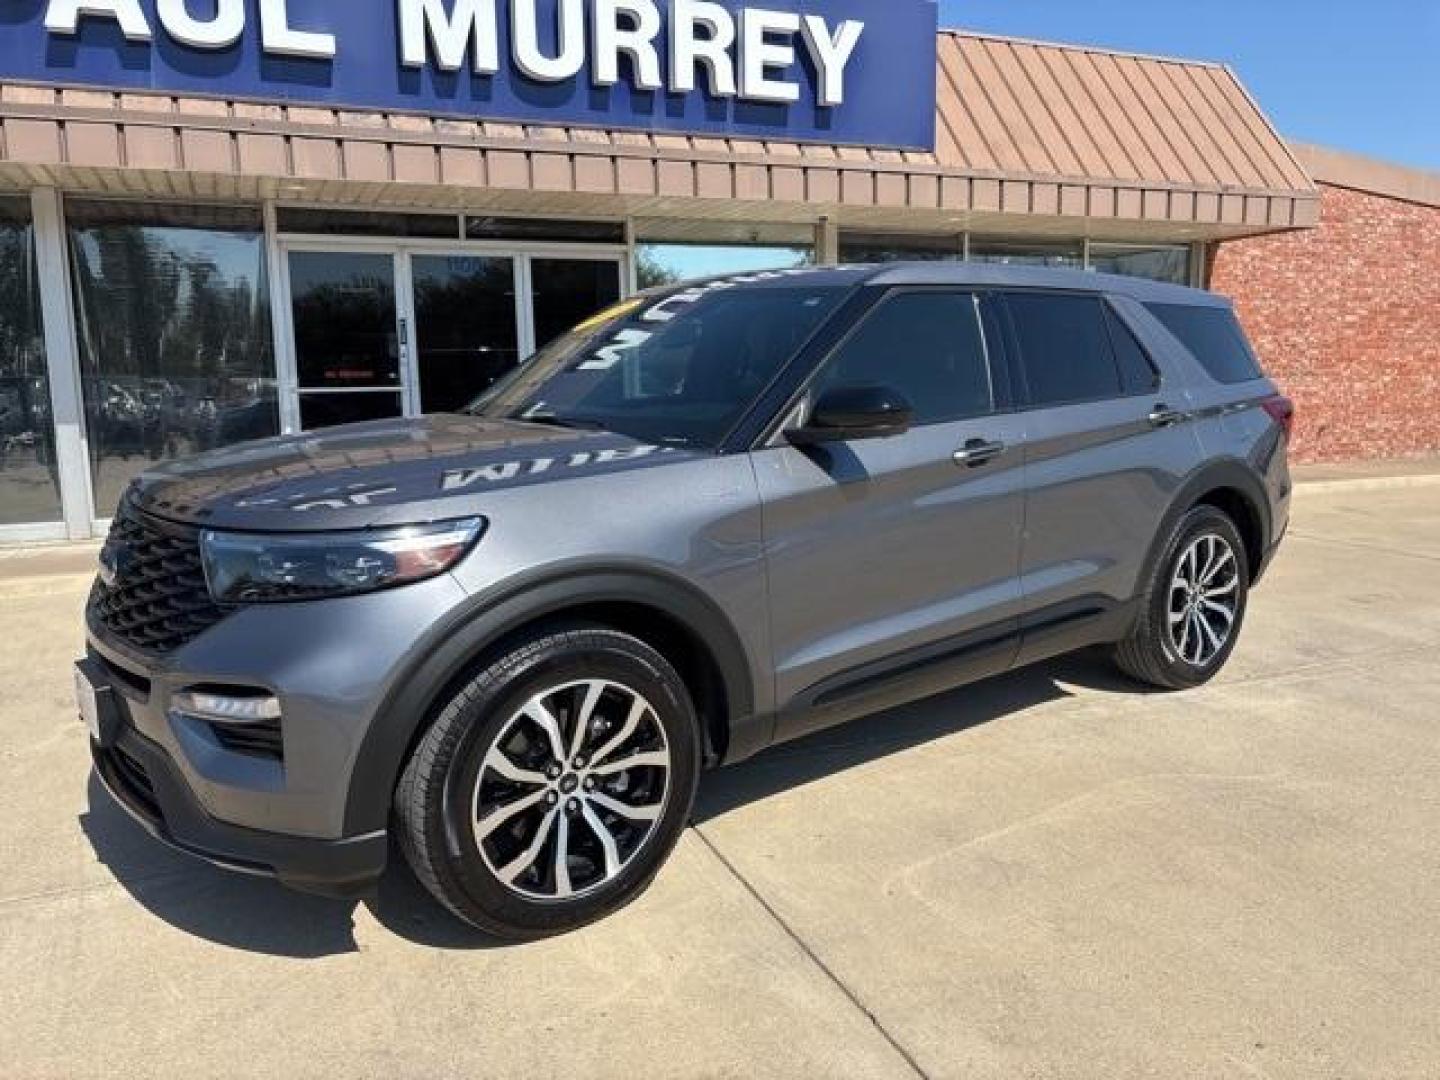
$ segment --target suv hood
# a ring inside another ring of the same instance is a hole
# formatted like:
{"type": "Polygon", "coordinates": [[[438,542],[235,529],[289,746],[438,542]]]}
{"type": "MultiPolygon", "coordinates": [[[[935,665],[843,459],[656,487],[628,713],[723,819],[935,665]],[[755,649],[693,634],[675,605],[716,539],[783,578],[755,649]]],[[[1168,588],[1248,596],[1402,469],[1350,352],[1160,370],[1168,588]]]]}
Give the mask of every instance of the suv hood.
{"type": "Polygon", "coordinates": [[[210,527],[249,531],[307,531],[407,524],[484,514],[487,493],[576,477],[633,470],[696,456],[693,452],[658,446],[613,433],[568,430],[523,422],[445,415],[408,420],[380,421],[254,442],[160,466],[139,476],[127,495],[138,507],[162,518],[210,527]]]}

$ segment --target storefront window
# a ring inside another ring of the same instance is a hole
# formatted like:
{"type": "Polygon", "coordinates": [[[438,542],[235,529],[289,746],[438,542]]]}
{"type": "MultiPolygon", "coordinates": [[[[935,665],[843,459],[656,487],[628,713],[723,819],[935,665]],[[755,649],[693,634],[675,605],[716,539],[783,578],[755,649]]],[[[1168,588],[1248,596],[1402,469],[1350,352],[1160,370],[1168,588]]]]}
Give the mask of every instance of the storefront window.
{"type": "Polygon", "coordinates": [[[58,521],[61,516],[52,416],[47,375],[29,200],[22,197],[0,197],[0,526],[58,521]]]}
{"type": "Polygon", "coordinates": [[[152,463],[277,433],[279,420],[261,215],[254,207],[162,206],[144,203],[71,201],[66,204],[86,415],[97,516],[109,516],[131,477],[152,463]]]}
{"type": "Polygon", "coordinates": [[[1190,252],[1187,247],[1179,246],[1147,247],[1091,244],[1089,267],[1092,271],[1144,278],[1181,285],[1190,285],[1190,252]]]}
{"type": "Polygon", "coordinates": [[[1007,265],[1048,267],[1057,268],[1081,268],[1084,263],[1084,251],[1082,243],[1053,243],[1014,241],[994,241],[975,238],[970,243],[969,256],[971,261],[1007,265]]]}
{"type": "Polygon", "coordinates": [[[942,236],[906,234],[877,234],[841,233],[839,240],[839,260],[842,264],[861,263],[885,263],[901,261],[959,261],[963,255],[963,236],[942,236]]]}
{"type": "Polygon", "coordinates": [[[673,284],[690,279],[717,275],[793,268],[808,265],[813,261],[813,249],[804,246],[711,245],[654,243],[638,245],[636,249],[637,284],[642,289],[673,284]]]}
{"type": "Polygon", "coordinates": [[[620,297],[620,266],[616,261],[545,258],[534,258],[531,263],[535,341],[536,349],[542,348],[584,320],[614,304],[620,297]]]}

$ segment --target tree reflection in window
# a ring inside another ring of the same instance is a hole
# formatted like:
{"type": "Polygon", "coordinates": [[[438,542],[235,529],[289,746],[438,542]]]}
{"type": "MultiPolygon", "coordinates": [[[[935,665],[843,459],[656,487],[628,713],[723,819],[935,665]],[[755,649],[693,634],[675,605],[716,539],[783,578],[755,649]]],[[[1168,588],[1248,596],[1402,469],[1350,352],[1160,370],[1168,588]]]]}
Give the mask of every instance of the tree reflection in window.
{"type": "Polygon", "coordinates": [[[66,204],[86,415],[97,515],[109,514],[132,476],[149,464],[277,433],[279,418],[260,210],[251,207],[161,206],[137,203],[73,201],[66,204]]]}
{"type": "Polygon", "coordinates": [[[54,432],[40,310],[40,302],[29,200],[23,197],[0,197],[0,525],[56,522],[62,517],[54,445],[54,432]]]}

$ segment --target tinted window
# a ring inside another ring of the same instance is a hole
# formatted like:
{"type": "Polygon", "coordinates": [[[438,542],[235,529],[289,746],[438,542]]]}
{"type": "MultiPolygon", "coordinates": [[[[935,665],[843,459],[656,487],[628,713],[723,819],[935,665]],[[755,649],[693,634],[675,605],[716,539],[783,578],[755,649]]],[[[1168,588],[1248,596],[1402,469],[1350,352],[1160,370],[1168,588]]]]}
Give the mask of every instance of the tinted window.
{"type": "Polygon", "coordinates": [[[49,387],[40,310],[40,288],[36,266],[29,198],[0,197],[0,525],[60,520],[61,513],[49,387]]]}
{"type": "Polygon", "coordinates": [[[1120,396],[1124,393],[1106,325],[1105,306],[1098,297],[1017,293],[1007,297],[1028,380],[1030,404],[1041,407],[1120,396]]]}
{"type": "Polygon", "coordinates": [[[1262,372],[1232,311],[1225,308],[1162,304],[1151,304],[1146,307],[1187,347],[1213,378],[1222,383],[1236,383],[1261,378],[1262,372]]]}
{"type": "Polygon", "coordinates": [[[585,322],[547,347],[476,402],[471,411],[477,414],[617,432],[657,445],[716,447],[781,369],[848,293],[836,287],[783,286],[747,287],[723,280],[705,286],[631,299],[585,322]]]}
{"type": "Polygon", "coordinates": [[[839,260],[842,264],[861,263],[886,263],[898,261],[959,261],[963,254],[963,238],[959,236],[933,236],[925,234],[875,234],[841,233],[839,240],[839,260]]]}
{"type": "Polygon", "coordinates": [[[898,295],[883,302],[838,352],[820,378],[817,390],[839,385],[885,385],[900,391],[914,407],[916,423],[935,423],[986,414],[993,410],[992,384],[974,296],[967,293],[918,292],[898,295]]]}
{"type": "Polygon", "coordinates": [[[536,258],[531,261],[534,327],[536,347],[544,347],[588,317],[613,305],[620,297],[620,264],[615,261],[577,260],[536,258]]]}
{"type": "Polygon", "coordinates": [[[111,514],[130,478],[155,461],[184,456],[278,433],[279,419],[264,235],[259,207],[72,201],[66,203],[79,345],[96,513],[111,514]]]}
{"type": "Polygon", "coordinates": [[[288,233],[367,236],[384,236],[455,239],[459,236],[459,219],[457,215],[435,214],[410,214],[390,212],[369,212],[282,207],[277,210],[277,231],[288,233]]]}
{"type": "Polygon", "coordinates": [[[1157,372],[1145,351],[1122,320],[1109,306],[1105,304],[1105,314],[1116,361],[1119,368],[1125,394],[1142,394],[1158,388],[1160,380],[1157,372]]]}

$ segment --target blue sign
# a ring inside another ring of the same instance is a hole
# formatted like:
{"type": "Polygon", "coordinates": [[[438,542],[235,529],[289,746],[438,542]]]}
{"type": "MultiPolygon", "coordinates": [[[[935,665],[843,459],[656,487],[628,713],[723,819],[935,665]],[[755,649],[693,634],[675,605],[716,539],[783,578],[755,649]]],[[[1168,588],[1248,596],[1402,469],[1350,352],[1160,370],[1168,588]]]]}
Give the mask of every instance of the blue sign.
{"type": "Polygon", "coordinates": [[[4,0],[0,5],[0,79],[556,124],[624,128],[776,140],[814,141],[929,150],[934,146],[937,8],[934,0],[497,0],[4,0]]]}

